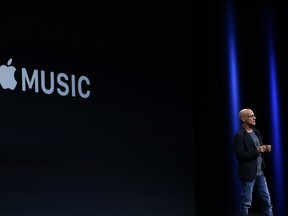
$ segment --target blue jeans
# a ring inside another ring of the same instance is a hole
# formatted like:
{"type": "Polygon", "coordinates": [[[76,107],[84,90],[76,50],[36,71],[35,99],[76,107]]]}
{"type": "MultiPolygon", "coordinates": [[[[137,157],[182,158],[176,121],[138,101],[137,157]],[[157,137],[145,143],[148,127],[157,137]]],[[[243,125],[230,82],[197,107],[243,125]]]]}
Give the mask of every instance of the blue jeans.
{"type": "Polygon", "coordinates": [[[243,216],[247,216],[249,208],[251,207],[252,199],[253,187],[257,194],[263,204],[263,215],[268,216],[273,216],[270,194],[268,189],[266,180],[265,176],[261,175],[262,176],[257,176],[256,179],[250,180],[241,180],[241,192],[240,211],[240,215],[243,216]]]}

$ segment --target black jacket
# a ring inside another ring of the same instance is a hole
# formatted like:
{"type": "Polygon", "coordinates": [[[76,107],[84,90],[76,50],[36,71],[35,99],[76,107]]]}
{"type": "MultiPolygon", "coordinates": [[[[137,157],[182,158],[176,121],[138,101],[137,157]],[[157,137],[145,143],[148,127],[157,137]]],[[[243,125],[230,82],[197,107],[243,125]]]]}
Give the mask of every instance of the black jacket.
{"type": "MultiPolygon", "coordinates": [[[[240,179],[253,179],[256,177],[257,167],[257,156],[258,158],[259,154],[257,151],[256,147],[251,137],[243,127],[241,127],[235,135],[234,138],[233,145],[234,149],[238,162],[238,175],[240,179]]],[[[262,139],[260,134],[258,130],[254,128],[253,130],[260,142],[260,145],[263,145],[262,139]]],[[[264,170],[265,166],[264,159],[266,153],[261,153],[263,158],[262,163],[262,167],[264,170]]]]}

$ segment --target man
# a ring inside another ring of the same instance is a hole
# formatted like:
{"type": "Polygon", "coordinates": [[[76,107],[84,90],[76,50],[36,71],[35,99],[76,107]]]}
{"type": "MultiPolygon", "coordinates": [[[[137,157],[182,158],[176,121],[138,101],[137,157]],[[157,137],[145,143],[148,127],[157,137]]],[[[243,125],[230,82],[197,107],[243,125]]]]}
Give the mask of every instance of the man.
{"type": "Polygon", "coordinates": [[[271,151],[271,145],[263,145],[261,136],[258,130],[253,127],[256,125],[256,116],[251,109],[242,109],[239,113],[239,118],[242,123],[241,128],[237,132],[234,137],[233,145],[238,162],[238,175],[240,179],[241,185],[240,213],[241,216],[247,216],[252,203],[252,192],[255,191],[260,199],[260,200],[263,205],[263,214],[267,216],[272,216],[273,214],[270,195],[267,185],[266,179],[263,172],[265,167],[264,158],[267,153],[271,151]]]}

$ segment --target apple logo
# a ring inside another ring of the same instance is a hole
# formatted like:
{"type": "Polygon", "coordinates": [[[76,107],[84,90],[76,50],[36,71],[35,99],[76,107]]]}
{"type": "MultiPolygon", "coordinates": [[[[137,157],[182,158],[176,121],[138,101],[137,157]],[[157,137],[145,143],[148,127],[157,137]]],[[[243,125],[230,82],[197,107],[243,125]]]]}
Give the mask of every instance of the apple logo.
{"type": "Polygon", "coordinates": [[[7,63],[7,67],[6,65],[1,65],[0,68],[0,82],[1,86],[5,89],[10,88],[8,89],[14,90],[16,86],[17,82],[14,76],[16,69],[14,66],[10,66],[12,62],[12,58],[10,58],[7,63]]]}

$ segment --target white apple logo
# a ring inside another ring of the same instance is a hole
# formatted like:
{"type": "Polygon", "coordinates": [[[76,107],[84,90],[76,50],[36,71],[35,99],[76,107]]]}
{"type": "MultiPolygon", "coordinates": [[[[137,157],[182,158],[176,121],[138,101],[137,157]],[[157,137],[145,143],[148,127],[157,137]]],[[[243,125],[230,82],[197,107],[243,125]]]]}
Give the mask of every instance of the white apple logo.
{"type": "Polygon", "coordinates": [[[0,82],[1,86],[5,89],[10,88],[8,89],[14,90],[16,86],[17,82],[14,76],[16,69],[14,66],[10,66],[12,62],[12,58],[8,60],[7,65],[1,65],[0,68],[0,82]]]}

